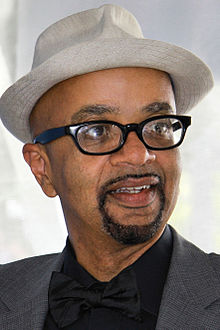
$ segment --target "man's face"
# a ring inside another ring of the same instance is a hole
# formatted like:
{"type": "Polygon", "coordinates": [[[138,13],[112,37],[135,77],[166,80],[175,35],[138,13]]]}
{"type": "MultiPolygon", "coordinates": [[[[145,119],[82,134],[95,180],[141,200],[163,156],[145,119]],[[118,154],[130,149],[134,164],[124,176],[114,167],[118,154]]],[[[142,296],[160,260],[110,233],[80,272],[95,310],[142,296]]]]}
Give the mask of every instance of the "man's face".
{"type": "MultiPolygon", "coordinates": [[[[180,175],[179,154],[178,149],[159,151],[147,150],[134,132],[130,132],[124,146],[117,152],[103,156],[85,155],[79,151],[70,136],[61,137],[45,146],[48,155],[50,170],[50,178],[55,190],[60,197],[66,220],[68,229],[76,239],[88,239],[99,240],[112,239],[123,244],[136,244],[152,240],[161,233],[176,203],[180,175]]],[[[37,105],[31,116],[31,123],[37,135],[46,129],[94,120],[106,120],[115,121],[122,124],[139,123],[148,118],[163,114],[175,113],[175,101],[170,81],[167,74],[160,71],[143,68],[118,68],[91,73],[72,78],[57,85],[44,95],[37,105]]]]}

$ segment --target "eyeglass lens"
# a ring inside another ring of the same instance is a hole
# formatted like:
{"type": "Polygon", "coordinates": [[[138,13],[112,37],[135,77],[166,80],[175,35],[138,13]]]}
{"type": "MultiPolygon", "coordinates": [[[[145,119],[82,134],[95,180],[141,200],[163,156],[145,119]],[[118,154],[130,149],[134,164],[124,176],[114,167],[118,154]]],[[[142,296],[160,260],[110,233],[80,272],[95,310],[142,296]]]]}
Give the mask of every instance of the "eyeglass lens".
{"type": "Polygon", "coordinates": [[[77,134],[77,139],[79,144],[84,151],[95,153],[99,153],[111,151],[118,147],[122,141],[122,133],[121,129],[117,126],[112,124],[107,124],[102,123],[98,124],[93,124],[86,126],[80,128],[77,134]]]}
{"type": "Polygon", "coordinates": [[[163,119],[155,120],[147,123],[143,128],[142,133],[143,138],[147,145],[148,145],[153,148],[167,148],[172,146],[178,144],[181,139],[183,131],[182,123],[178,120],[173,118],[165,118],[163,119]]]}
{"type": "MultiPolygon", "coordinates": [[[[80,146],[84,151],[91,153],[102,153],[109,152],[117,148],[123,144],[124,140],[123,133],[122,129],[118,126],[114,124],[110,123],[94,123],[81,127],[77,132],[77,139],[80,146]]],[[[183,127],[181,121],[175,118],[163,118],[161,119],[156,119],[146,123],[142,127],[142,137],[144,141],[149,147],[165,149],[173,146],[179,143],[182,137],[183,131],[183,127]]]]}

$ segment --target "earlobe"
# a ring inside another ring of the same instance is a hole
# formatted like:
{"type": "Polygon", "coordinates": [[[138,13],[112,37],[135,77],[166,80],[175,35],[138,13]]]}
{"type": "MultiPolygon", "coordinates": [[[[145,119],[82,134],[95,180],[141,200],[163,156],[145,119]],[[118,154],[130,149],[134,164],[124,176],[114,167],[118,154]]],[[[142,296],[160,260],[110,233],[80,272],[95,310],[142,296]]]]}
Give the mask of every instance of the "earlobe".
{"type": "Polygon", "coordinates": [[[55,197],[57,194],[51,179],[51,175],[49,169],[50,164],[46,153],[41,145],[27,143],[27,144],[24,145],[23,150],[23,156],[28,165],[30,166],[31,170],[35,177],[37,181],[46,195],[49,197],[55,197]]]}

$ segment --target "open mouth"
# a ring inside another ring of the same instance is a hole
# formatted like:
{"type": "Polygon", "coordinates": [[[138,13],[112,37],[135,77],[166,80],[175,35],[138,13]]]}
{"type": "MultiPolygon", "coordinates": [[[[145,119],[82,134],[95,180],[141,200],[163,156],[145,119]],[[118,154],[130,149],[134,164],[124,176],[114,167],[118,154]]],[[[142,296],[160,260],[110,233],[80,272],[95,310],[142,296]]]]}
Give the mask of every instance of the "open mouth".
{"type": "Polygon", "coordinates": [[[149,185],[142,185],[144,186],[132,187],[123,187],[116,189],[118,190],[112,191],[111,192],[112,194],[119,193],[120,193],[137,194],[146,189],[150,189],[151,186],[149,185]]]}
{"type": "Polygon", "coordinates": [[[149,176],[151,177],[146,177],[139,179],[130,178],[119,182],[113,186],[109,193],[113,200],[120,204],[120,206],[131,208],[136,208],[147,207],[153,203],[158,195],[157,192],[157,187],[159,183],[159,177],[155,176],[149,176]]]}

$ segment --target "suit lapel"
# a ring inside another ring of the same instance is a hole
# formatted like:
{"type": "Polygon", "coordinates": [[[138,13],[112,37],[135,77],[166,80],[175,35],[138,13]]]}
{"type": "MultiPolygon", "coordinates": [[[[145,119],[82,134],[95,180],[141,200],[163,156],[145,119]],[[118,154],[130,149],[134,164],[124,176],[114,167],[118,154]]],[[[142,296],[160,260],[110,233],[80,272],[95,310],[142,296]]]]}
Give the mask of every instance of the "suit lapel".
{"type": "Polygon", "coordinates": [[[220,329],[220,315],[219,311],[220,305],[220,283],[216,273],[211,263],[210,256],[206,254],[184,239],[180,236],[172,229],[174,241],[173,242],[173,252],[169,271],[163,294],[156,330],[169,329],[220,329]]]}
{"type": "Polygon", "coordinates": [[[0,318],[1,330],[11,329],[12,330],[28,330],[32,329],[37,330],[42,330],[43,328],[44,321],[48,311],[48,289],[52,271],[60,271],[63,263],[63,254],[59,255],[53,255],[27,259],[23,261],[19,261],[14,264],[4,265],[4,272],[0,274],[1,287],[0,298],[0,318]]]}

